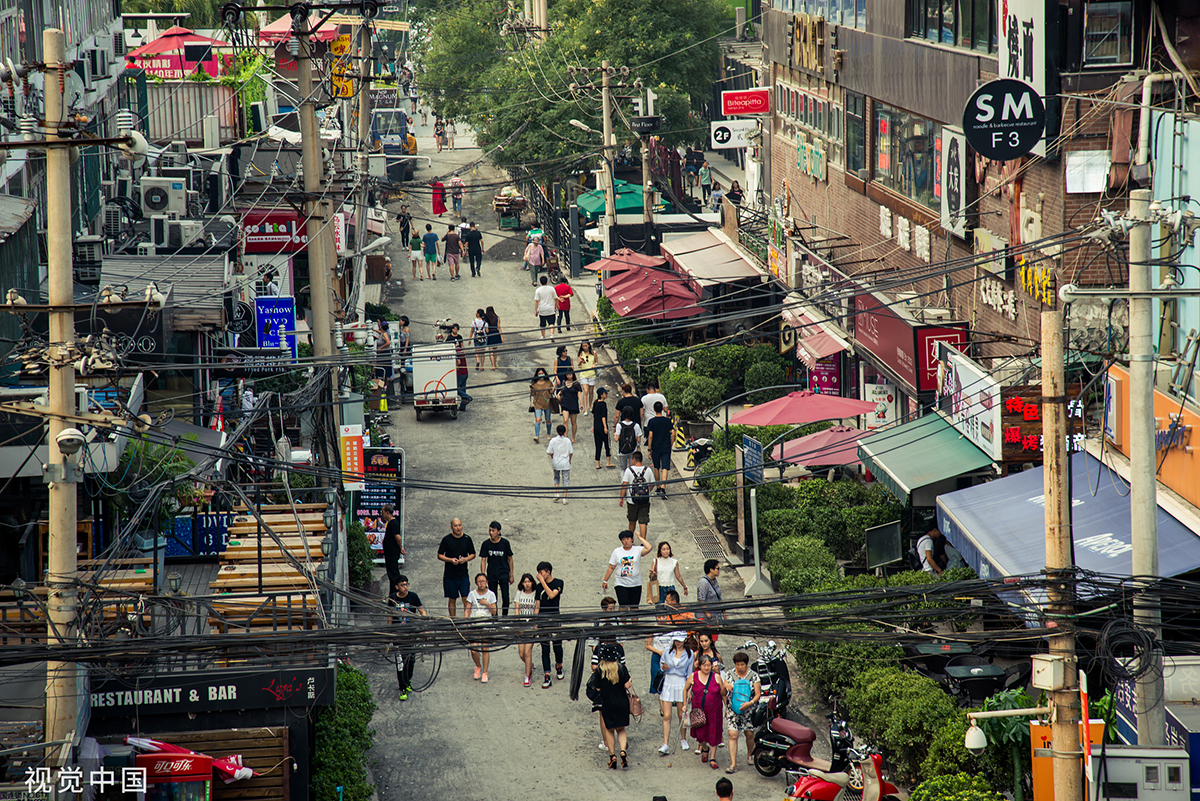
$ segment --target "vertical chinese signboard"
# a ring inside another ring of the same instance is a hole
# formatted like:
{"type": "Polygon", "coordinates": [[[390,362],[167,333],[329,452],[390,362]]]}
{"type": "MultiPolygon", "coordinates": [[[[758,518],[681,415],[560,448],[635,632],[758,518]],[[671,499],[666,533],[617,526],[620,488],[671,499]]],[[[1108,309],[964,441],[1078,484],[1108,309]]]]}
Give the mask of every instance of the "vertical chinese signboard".
{"type": "MultiPolygon", "coordinates": [[[[997,5],[1000,13],[997,27],[999,77],[1020,80],[1032,86],[1040,97],[1047,97],[1046,43],[1050,37],[1046,20],[1046,4],[1044,0],[1005,0],[997,5]]],[[[1045,136],[1031,151],[1038,156],[1045,156],[1045,136]]]]}
{"type": "Polygon", "coordinates": [[[369,449],[364,450],[364,484],[352,499],[352,512],[355,520],[362,523],[370,546],[378,558],[382,558],[382,546],[386,525],[382,517],[382,507],[388,503],[394,507],[396,517],[403,523],[404,518],[402,484],[404,454],[400,449],[369,449]]]}
{"type": "Polygon", "coordinates": [[[952,425],[974,444],[995,461],[1002,461],[1003,451],[1000,434],[1001,424],[1001,389],[999,384],[979,366],[956,348],[945,343],[938,343],[937,397],[942,411],[947,414],[952,425]]]}
{"type": "Polygon", "coordinates": [[[342,464],[344,490],[361,490],[363,485],[363,432],[361,424],[345,425],[340,427],[340,448],[342,464]]]}

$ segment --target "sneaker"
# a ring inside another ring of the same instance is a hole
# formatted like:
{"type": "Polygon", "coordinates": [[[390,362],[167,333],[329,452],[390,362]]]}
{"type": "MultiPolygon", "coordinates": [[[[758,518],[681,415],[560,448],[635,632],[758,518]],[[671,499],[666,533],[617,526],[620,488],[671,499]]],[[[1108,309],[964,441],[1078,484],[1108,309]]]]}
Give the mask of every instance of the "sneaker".
{"type": "Polygon", "coordinates": [[[542,689],[549,689],[552,684],[551,679],[551,675],[548,673],[546,673],[542,685],[542,689]]]}
{"type": "Polygon", "coordinates": [[[720,742],[717,747],[720,748],[724,748],[726,747],[726,743],[724,742],[720,742]]]}
{"type": "Polygon", "coordinates": [[[567,505],[568,503],[568,501],[566,497],[562,498],[561,502],[563,505],[567,505]]]}
{"type": "Polygon", "coordinates": [[[681,752],[685,752],[688,748],[688,744],[686,740],[681,740],[681,752]]]}
{"type": "Polygon", "coordinates": [[[598,749],[607,751],[607,747],[605,743],[601,741],[598,745],[598,749]]]}
{"type": "Polygon", "coordinates": [[[481,676],[481,683],[488,683],[489,679],[488,680],[488,675],[485,671],[481,676]]]}
{"type": "Polygon", "coordinates": [[[473,677],[475,680],[479,680],[481,676],[482,670],[480,667],[475,667],[473,677]]]}
{"type": "Polygon", "coordinates": [[[436,275],[434,275],[433,277],[432,275],[432,280],[434,281],[438,280],[436,278],[436,275]]]}
{"type": "Polygon", "coordinates": [[[402,701],[407,701],[408,699],[408,695],[407,691],[401,692],[400,699],[402,701]]]}
{"type": "Polygon", "coordinates": [[[561,681],[565,680],[564,679],[563,665],[557,665],[556,670],[556,674],[557,680],[561,681]]]}
{"type": "Polygon", "coordinates": [[[661,756],[666,756],[670,754],[670,747],[665,743],[659,747],[658,752],[661,756]]]}
{"type": "Polygon", "coordinates": [[[531,677],[527,675],[524,678],[523,685],[526,687],[530,687],[532,683],[531,681],[531,677]]]}

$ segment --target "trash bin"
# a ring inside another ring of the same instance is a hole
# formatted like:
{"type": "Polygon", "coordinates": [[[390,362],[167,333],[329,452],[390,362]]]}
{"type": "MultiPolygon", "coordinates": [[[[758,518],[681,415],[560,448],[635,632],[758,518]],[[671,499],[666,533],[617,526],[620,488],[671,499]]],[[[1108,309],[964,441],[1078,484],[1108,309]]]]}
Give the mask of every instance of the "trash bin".
{"type": "Polygon", "coordinates": [[[166,536],[159,532],[146,530],[133,533],[134,547],[141,552],[142,556],[153,560],[148,569],[157,570],[157,579],[155,589],[156,593],[162,593],[165,580],[165,570],[166,536]]]}

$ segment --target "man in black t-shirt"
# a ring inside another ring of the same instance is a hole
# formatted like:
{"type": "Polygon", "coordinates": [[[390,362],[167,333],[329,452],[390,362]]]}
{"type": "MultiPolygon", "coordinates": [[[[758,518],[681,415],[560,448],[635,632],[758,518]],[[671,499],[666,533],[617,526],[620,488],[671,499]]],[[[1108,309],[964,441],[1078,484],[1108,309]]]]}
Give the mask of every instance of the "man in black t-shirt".
{"type": "MultiPolygon", "coordinates": [[[[397,624],[411,621],[414,616],[426,616],[426,612],[418,595],[409,591],[409,582],[407,576],[398,573],[397,581],[393,584],[392,591],[389,596],[389,601],[397,610],[394,620],[397,624]]],[[[414,667],[413,659],[414,655],[410,652],[400,652],[397,656],[397,670],[400,694],[400,700],[406,701],[410,690],[414,667]]]]}
{"type": "Polygon", "coordinates": [[[400,557],[406,553],[403,546],[400,521],[394,517],[394,508],[392,504],[385,504],[381,510],[381,515],[386,524],[385,532],[382,545],[382,549],[388,581],[388,587],[393,588],[399,579],[400,573],[400,557]]]}
{"type": "MultiPolygon", "coordinates": [[[[564,585],[563,581],[553,577],[551,562],[543,561],[537,565],[537,578],[539,585],[535,593],[535,598],[540,604],[539,615],[559,615],[561,596],[564,585]]],[[[544,640],[541,644],[541,655],[544,674],[543,689],[551,688],[551,665],[550,656],[551,642],[544,640]]],[[[556,638],[553,642],[556,670],[556,676],[559,681],[564,680],[563,663],[563,641],[556,638]]]]}
{"type": "Polygon", "coordinates": [[[460,235],[462,243],[466,245],[471,275],[476,277],[481,276],[481,266],[483,251],[482,245],[483,237],[482,233],[478,230],[475,222],[471,222],[468,229],[460,235]]]}
{"type": "Polygon", "coordinates": [[[654,416],[646,423],[651,461],[658,483],[657,491],[661,497],[666,497],[665,483],[669,476],[670,457],[673,435],[673,426],[670,418],[666,417],[663,403],[656,401],[653,406],[654,416]]]}
{"type": "Polygon", "coordinates": [[[622,413],[625,408],[629,408],[632,413],[632,420],[640,425],[642,412],[642,405],[640,400],[633,395],[633,386],[627,383],[620,387],[622,397],[615,402],[615,411],[612,430],[615,431],[622,418],[622,413]]]}
{"type": "Polygon", "coordinates": [[[510,603],[509,586],[515,582],[513,566],[513,553],[509,541],[501,535],[502,525],[497,521],[492,521],[489,526],[489,539],[482,544],[480,551],[482,562],[482,571],[486,576],[490,590],[502,598],[501,607],[503,617],[508,615],[510,603]]]}
{"type": "Polygon", "coordinates": [[[456,599],[464,598],[464,611],[466,611],[466,600],[471,590],[468,563],[477,555],[471,538],[463,534],[463,525],[461,519],[455,518],[450,523],[451,533],[442,538],[438,551],[438,560],[445,562],[443,584],[444,594],[448,601],[448,613],[451,618],[456,617],[456,599]]]}

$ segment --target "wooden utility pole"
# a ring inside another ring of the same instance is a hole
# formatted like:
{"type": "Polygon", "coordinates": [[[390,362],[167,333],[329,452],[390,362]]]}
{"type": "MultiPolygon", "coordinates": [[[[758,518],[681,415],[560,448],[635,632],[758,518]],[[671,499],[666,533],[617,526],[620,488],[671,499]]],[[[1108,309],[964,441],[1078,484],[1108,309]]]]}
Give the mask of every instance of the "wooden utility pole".
{"type": "Polygon", "coordinates": [[[602,75],[603,154],[605,166],[605,216],[606,220],[605,249],[605,256],[611,255],[613,250],[612,246],[616,225],[615,166],[615,138],[613,133],[611,84],[612,72],[609,61],[604,60],[601,67],[602,75]]]}
{"type": "MultiPolygon", "coordinates": [[[[370,95],[373,55],[373,39],[371,26],[363,25],[360,29],[360,76],[358,122],[359,170],[358,178],[360,185],[355,226],[355,250],[361,254],[367,243],[368,207],[367,200],[368,194],[369,156],[372,144],[371,125],[371,99],[370,95]]],[[[356,256],[354,280],[358,286],[356,315],[359,323],[365,323],[365,293],[367,256],[356,256]]],[[[401,144],[402,153],[406,147],[401,144]]]]}
{"type": "Polygon", "coordinates": [[[1052,714],[1051,723],[1055,801],[1083,801],[1082,758],[1079,742],[1080,701],[1078,696],[1074,633],[1072,620],[1074,591],[1071,532],[1068,517],[1070,501],[1067,491],[1067,442],[1065,376],[1062,311],[1043,311],[1041,318],[1041,341],[1044,448],[1045,529],[1046,573],[1052,584],[1048,608],[1060,633],[1049,638],[1049,654],[1063,659],[1064,686],[1051,693],[1052,714]]]}
{"type": "Polygon", "coordinates": [[[312,77],[311,40],[309,34],[309,18],[294,18],[294,35],[298,38],[300,51],[297,57],[299,94],[301,103],[299,118],[302,141],[303,185],[306,198],[304,206],[307,222],[309,273],[311,305],[311,333],[314,357],[318,363],[329,364],[334,354],[333,341],[334,316],[332,311],[331,268],[329,258],[333,251],[329,214],[329,204],[319,200],[324,182],[324,171],[321,156],[321,145],[316,121],[314,89],[312,77]]]}

